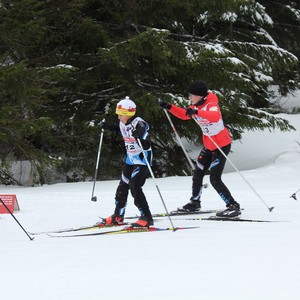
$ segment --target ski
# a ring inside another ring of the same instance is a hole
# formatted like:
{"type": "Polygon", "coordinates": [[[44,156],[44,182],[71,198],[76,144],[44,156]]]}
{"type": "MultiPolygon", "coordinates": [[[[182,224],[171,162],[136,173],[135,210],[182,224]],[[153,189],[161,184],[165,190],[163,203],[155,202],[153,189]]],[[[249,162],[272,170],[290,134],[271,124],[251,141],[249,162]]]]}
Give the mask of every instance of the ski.
{"type": "MultiPolygon", "coordinates": [[[[179,212],[181,211],[173,210],[175,211],[171,211],[169,214],[165,213],[160,213],[152,214],[152,217],[155,218],[165,217],[172,216],[189,215],[196,215],[207,214],[216,213],[220,210],[202,210],[194,212],[179,212]]],[[[134,219],[140,217],[138,216],[128,216],[130,217],[125,217],[125,219],[134,219]]]]}
{"type": "Polygon", "coordinates": [[[130,225],[130,223],[125,222],[121,222],[123,223],[109,225],[101,224],[101,223],[89,226],[85,226],[69,228],[57,230],[50,231],[32,232],[28,232],[32,235],[50,234],[55,233],[63,233],[79,231],[95,229],[107,228],[114,227],[122,226],[126,225],[130,225]]]}
{"type": "Polygon", "coordinates": [[[128,226],[118,230],[107,231],[95,232],[91,233],[75,234],[61,235],[52,233],[47,236],[54,237],[60,237],[64,238],[69,237],[79,237],[94,236],[103,235],[116,234],[137,233],[147,232],[168,231],[174,231],[188,229],[194,229],[199,228],[198,226],[188,227],[174,227],[176,228],[168,227],[164,228],[154,227],[136,227],[128,226]]]}
{"type": "MultiPolygon", "coordinates": [[[[152,216],[157,218],[161,217],[174,216],[179,216],[194,215],[211,214],[215,213],[222,212],[222,210],[203,210],[192,212],[183,211],[173,210],[175,211],[171,211],[170,214],[163,213],[157,214],[153,214],[152,216]]],[[[245,209],[243,208],[239,209],[241,210],[241,211],[245,209]]]]}
{"type": "Polygon", "coordinates": [[[253,222],[262,223],[266,223],[283,222],[281,221],[266,220],[252,219],[245,219],[237,217],[227,218],[229,217],[224,217],[210,216],[212,217],[204,218],[191,218],[188,220],[193,220],[210,221],[224,221],[241,222],[253,222]]]}

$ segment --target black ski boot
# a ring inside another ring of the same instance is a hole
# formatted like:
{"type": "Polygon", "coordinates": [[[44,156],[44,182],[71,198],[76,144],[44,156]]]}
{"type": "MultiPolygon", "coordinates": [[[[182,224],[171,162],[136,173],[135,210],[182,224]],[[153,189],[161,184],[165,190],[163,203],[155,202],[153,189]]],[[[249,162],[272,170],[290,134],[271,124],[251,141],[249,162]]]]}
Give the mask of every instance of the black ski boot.
{"type": "Polygon", "coordinates": [[[239,217],[237,216],[241,215],[240,206],[237,202],[233,202],[227,205],[227,209],[221,212],[216,213],[216,216],[219,217],[225,217],[230,218],[239,217]]]}
{"type": "Polygon", "coordinates": [[[201,207],[201,202],[198,200],[191,200],[191,201],[183,206],[178,208],[177,211],[182,212],[195,212],[200,211],[201,207]]]}

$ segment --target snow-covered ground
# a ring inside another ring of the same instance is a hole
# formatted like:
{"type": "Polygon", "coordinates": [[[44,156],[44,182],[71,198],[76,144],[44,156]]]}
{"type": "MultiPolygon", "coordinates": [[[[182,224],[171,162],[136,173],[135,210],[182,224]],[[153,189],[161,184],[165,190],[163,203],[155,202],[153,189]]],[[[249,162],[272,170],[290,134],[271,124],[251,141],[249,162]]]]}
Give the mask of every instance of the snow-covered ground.
{"type": "MultiPolygon", "coordinates": [[[[52,238],[46,235],[39,235],[31,242],[9,214],[0,214],[0,249],[1,257],[0,272],[1,300],[99,300],[104,299],[143,300],[200,300],[268,300],[299,299],[300,264],[300,203],[289,197],[300,188],[300,156],[299,145],[300,115],[282,115],[290,120],[298,131],[289,133],[275,132],[251,132],[244,136],[243,143],[234,143],[232,157],[238,168],[244,160],[252,163],[242,174],[262,198],[257,196],[236,172],[226,173],[223,178],[237,200],[244,209],[242,217],[247,218],[283,221],[271,223],[214,222],[210,221],[184,220],[180,217],[172,217],[175,226],[200,226],[192,230],[171,231],[74,238],[52,238]],[[276,207],[271,213],[267,208],[272,206],[276,207]]],[[[92,182],[48,185],[30,188],[7,186],[0,186],[0,194],[9,193],[16,194],[22,211],[14,213],[25,229],[32,232],[65,228],[74,226],[91,225],[98,221],[98,216],[109,216],[114,209],[114,197],[117,181],[97,181],[96,188],[97,202],[91,202],[92,182]]],[[[156,180],[168,209],[171,210],[186,203],[190,197],[191,177],[170,177],[156,180]]],[[[153,213],[165,211],[153,181],[150,177],[143,187],[153,213]]],[[[211,186],[204,190],[202,201],[203,209],[223,209],[224,205],[211,186]]],[[[137,211],[130,196],[126,215],[135,215],[137,211]]],[[[168,218],[156,219],[156,227],[170,227],[168,218]]]]}
{"type": "Polygon", "coordinates": [[[277,103],[285,112],[288,112],[299,111],[300,107],[300,91],[299,89],[291,93],[284,97],[283,97],[279,95],[278,86],[272,86],[269,91],[273,91],[275,95],[278,95],[272,101],[273,103],[277,103]]]}

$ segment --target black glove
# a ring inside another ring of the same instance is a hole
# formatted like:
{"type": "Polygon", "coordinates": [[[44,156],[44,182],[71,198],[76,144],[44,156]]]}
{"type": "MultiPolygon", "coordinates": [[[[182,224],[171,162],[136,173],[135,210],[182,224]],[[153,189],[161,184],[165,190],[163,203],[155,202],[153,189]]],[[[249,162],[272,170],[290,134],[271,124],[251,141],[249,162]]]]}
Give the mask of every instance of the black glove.
{"type": "Polygon", "coordinates": [[[131,134],[132,134],[133,137],[138,138],[139,138],[139,134],[137,130],[135,129],[134,129],[131,134]]]}
{"type": "Polygon", "coordinates": [[[150,149],[151,144],[148,140],[144,140],[140,139],[141,144],[143,148],[143,150],[147,150],[146,151],[150,149]]]}
{"type": "Polygon", "coordinates": [[[107,128],[107,125],[105,119],[102,120],[98,123],[99,127],[103,129],[107,128]]]}
{"type": "Polygon", "coordinates": [[[197,109],[189,108],[187,109],[186,110],[186,115],[192,117],[192,115],[196,114],[197,115],[198,110],[197,109]]]}
{"type": "Polygon", "coordinates": [[[160,106],[164,109],[170,110],[169,109],[171,108],[171,104],[170,104],[163,100],[159,98],[159,100],[158,101],[160,106]]]}

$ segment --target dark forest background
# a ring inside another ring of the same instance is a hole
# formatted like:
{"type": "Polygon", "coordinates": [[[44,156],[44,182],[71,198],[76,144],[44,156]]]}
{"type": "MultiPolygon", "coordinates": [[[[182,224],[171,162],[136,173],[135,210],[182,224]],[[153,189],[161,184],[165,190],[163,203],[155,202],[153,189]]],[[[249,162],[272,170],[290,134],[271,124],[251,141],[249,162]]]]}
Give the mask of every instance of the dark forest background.
{"type": "MultiPolygon", "coordinates": [[[[115,104],[127,95],[138,105],[138,114],[151,125],[151,138],[155,155],[154,171],[156,176],[184,175],[189,173],[189,166],[166,118],[157,101],[159,97],[183,106],[188,106],[187,86],[194,80],[202,79],[219,97],[224,119],[234,139],[239,139],[245,129],[268,129],[294,130],[286,121],[276,116],[282,110],[275,100],[299,89],[300,27],[300,1],[244,0],[203,1],[193,0],[140,1],[136,0],[98,0],[50,1],[21,0],[17,1],[0,1],[0,156],[2,163],[1,169],[7,176],[11,161],[25,160],[31,162],[39,175],[38,183],[52,182],[48,175],[49,167],[68,181],[87,180],[93,177],[98,149],[100,129],[97,123],[104,118],[111,124],[116,123],[115,104]]],[[[98,178],[109,179],[118,177],[124,155],[123,142],[117,134],[105,130],[98,178]]],[[[198,127],[192,122],[185,122],[172,118],[178,133],[190,143],[199,143],[201,139],[198,127]]]]}

